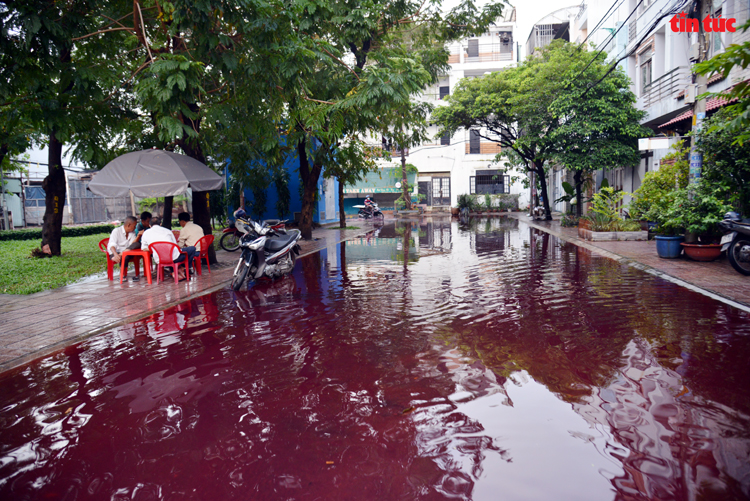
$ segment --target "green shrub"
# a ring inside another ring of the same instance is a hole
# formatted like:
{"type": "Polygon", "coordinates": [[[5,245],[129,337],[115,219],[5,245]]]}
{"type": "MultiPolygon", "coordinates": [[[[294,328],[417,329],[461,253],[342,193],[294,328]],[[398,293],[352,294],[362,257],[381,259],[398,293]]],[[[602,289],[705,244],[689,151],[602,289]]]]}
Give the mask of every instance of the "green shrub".
{"type": "MultiPolygon", "coordinates": [[[[84,226],[72,227],[62,227],[62,237],[73,237],[111,233],[115,226],[107,224],[101,225],[84,226]]],[[[42,240],[42,228],[37,229],[14,230],[8,231],[0,231],[0,241],[42,240]]]]}

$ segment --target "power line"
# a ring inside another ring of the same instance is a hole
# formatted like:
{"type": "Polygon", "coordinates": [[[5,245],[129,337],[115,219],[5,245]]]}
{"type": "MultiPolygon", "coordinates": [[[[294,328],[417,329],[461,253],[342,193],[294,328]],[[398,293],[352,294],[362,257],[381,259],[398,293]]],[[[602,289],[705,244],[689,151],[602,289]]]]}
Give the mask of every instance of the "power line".
{"type": "Polygon", "coordinates": [[[621,5],[623,0],[615,0],[615,1],[599,22],[593,29],[589,31],[589,33],[579,46],[578,49],[580,50],[589,38],[590,36],[594,34],[609,17],[611,15],[609,11],[615,12],[611,10],[618,4],[618,1],[621,5]]]}
{"type": "Polygon", "coordinates": [[[628,19],[634,14],[643,2],[645,0],[640,0],[639,2],[626,18],[622,25],[615,31],[608,36],[602,44],[602,48],[591,59],[584,69],[575,77],[571,80],[573,81],[577,80],[581,75],[583,75],[590,65],[594,62],[607,46],[611,37],[614,40],[615,35],[627,24],[628,19]]]}

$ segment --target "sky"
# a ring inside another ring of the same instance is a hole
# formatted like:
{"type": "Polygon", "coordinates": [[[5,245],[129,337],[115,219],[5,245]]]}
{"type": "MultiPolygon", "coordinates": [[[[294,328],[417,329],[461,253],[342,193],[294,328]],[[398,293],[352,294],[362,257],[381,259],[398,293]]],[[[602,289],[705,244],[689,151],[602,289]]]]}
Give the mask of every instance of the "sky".
{"type": "MultiPolygon", "coordinates": [[[[532,27],[535,23],[548,14],[558,9],[581,4],[580,0],[519,0],[515,3],[517,24],[518,28],[517,32],[516,41],[522,45],[526,42],[532,27]]],[[[29,161],[44,164],[39,170],[34,166],[29,166],[31,174],[37,172],[41,175],[46,175],[47,169],[46,165],[47,161],[47,151],[34,149],[27,152],[30,156],[29,161]]],[[[458,4],[458,0],[445,0],[443,3],[443,8],[448,9],[458,4]]],[[[484,5],[486,1],[481,0],[477,2],[478,7],[484,5]]],[[[71,162],[67,159],[63,159],[63,165],[66,166],[71,162]]]]}

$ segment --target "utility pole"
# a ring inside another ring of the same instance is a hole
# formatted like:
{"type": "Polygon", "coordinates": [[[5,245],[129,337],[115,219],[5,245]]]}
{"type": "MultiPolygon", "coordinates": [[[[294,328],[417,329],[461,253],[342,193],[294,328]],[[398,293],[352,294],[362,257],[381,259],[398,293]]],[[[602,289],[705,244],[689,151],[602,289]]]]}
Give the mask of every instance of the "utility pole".
{"type": "MultiPolygon", "coordinates": [[[[697,151],[697,142],[696,135],[702,128],[702,123],[705,119],[706,115],[706,99],[695,99],[693,106],[692,131],[689,170],[689,184],[695,184],[701,176],[702,164],[702,154],[697,151]]],[[[699,29],[698,36],[698,62],[702,62],[706,60],[709,51],[710,39],[704,30],[703,21],[711,12],[712,0],[696,0],[697,8],[699,29]]],[[[697,86],[696,95],[701,95],[707,91],[707,76],[692,72],[692,81],[697,86]]]]}
{"type": "Polygon", "coordinates": [[[6,200],[5,196],[4,181],[4,177],[2,168],[0,165],[0,191],[2,194],[2,206],[4,222],[3,230],[9,230],[9,222],[7,212],[8,212],[6,200]]]}

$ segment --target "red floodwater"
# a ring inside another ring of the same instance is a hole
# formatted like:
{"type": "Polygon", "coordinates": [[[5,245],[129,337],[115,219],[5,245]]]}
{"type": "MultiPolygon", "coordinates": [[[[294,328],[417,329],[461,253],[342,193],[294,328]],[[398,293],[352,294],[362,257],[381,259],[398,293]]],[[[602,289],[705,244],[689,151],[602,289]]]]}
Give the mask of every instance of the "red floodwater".
{"type": "Polygon", "coordinates": [[[640,271],[603,259],[511,220],[498,218],[484,221],[389,225],[368,236],[301,259],[292,277],[237,293],[225,290],[183,304],[0,376],[0,499],[23,499],[306,499],[644,500],[747,499],[750,494],[750,332],[748,314],[640,271]]]}

